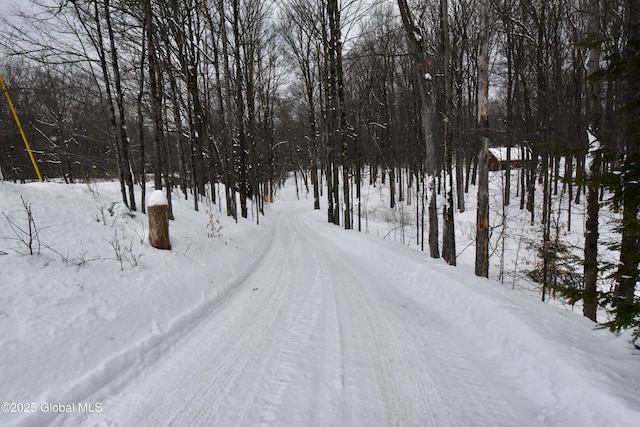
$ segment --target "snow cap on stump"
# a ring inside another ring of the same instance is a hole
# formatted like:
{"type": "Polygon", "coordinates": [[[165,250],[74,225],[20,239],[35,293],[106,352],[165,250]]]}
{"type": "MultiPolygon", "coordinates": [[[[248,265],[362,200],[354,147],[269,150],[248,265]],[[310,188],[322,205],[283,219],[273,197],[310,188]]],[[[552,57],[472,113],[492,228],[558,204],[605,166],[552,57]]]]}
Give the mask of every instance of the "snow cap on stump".
{"type": "Polygon", "coordinates": [[[149,207],[160,206],[168,206],[168,201],[164,191],[160,190],[156,190],[152,192],[148,198],[147,206],[149,207]]]}
{"type": "Polygon", "coordinates": [[[169,238],[168,202],[168,201],[164,192],[160,190],[156,190],[150,194],[147,204],[148,209],[149,229],[149,242],[154,248],[170,250],[171,246],[169,238]]]}

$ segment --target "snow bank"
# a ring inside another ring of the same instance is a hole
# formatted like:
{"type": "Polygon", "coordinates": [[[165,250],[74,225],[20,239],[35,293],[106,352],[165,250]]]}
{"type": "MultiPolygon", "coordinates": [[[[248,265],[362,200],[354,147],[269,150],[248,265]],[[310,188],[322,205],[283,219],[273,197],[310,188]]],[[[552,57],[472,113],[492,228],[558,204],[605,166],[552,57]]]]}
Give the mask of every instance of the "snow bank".
{"type": "Polygon", "coordinates": [[[435,319],[445,335],[458,337],[457,342],[477,357],[475,363],[498,382],[503,381],[520,384],[522,394],[538,409],[534,416],[540,423],[561,426],[640,426],[640,397],[636,392],[640,377],[637,367],[639,354],[634,354],[627,335],[617,336],[606,330],[596,330],[593,323],[578,313],[532,298],[529,293],[514,291],[493,280],[477,278],[458,268],[448,266],[441,260],[435,260],[402,245],[359,233],[343,231],[327,224],[323,214],[315,213],[310,219],[327,240],[337,242],[353,257],[353,262],[376,266],[368,274],[384,278],[388,285],[404,293],[408,299],[416,301],[435,319]]]}
{"type": "Polygon", "coordinates": [[[67,415],[45,410],[48,404],[76,405],[101,403],[120,390],[183,339],[204,318],[211,315],[213,307],[233,292],[251,267],[264,251],[270,239],[270,217],[263,219],[259,227],[247,220],[233,221],[221,213],[218,206],[201,204],[202,212],[194,212],[192,202],[176,196],[173,202],[174,213],[172,251],[154,251],[145,240],[145,215],[122,208],[118,183],[99,183],[94,186],[47,183],[15,184],[0,181],[0,210],[19,225],[24,227],[26,219],[20,197],[31,203],[35,222],[39,229],[39,254],[28,256],[6,220],[0,215],[0,349],[0,370],[3,374],[0,391],[3,402],[36,404],[35,412],[0,413],[0,426],[33,426],[64,422],[67,415]],[[221,237],[208,238],[207,224],[213,218],[219,221],[224,230],[221,237]]]}

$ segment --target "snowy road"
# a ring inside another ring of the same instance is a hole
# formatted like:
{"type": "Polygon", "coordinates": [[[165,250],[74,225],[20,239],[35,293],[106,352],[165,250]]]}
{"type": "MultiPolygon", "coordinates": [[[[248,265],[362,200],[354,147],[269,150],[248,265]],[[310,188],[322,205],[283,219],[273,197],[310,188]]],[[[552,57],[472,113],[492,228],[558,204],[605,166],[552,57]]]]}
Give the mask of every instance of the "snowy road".
{"type": "Polygon", "coordinates": [[[473,346],[455,337],[456,325],[443,325],[440,316],[430,314],[429,307],[416,303],[393,286],[403,276],[388,259],[388,263],[368,259],[358,246],[358,236],[337,243],[318,229],[318,221],[298,204],[292,209],[281,209],[269,249],[251,274],[182,342],[113,397],[102,403],[104,411],[81,421],[86,424],[154,426],[173,425],[245,426],[262,425],[287,426],[441,426],[536,425],[537,421],[516,388],[497,377],[500,367],[479,363],[473,346]]]}

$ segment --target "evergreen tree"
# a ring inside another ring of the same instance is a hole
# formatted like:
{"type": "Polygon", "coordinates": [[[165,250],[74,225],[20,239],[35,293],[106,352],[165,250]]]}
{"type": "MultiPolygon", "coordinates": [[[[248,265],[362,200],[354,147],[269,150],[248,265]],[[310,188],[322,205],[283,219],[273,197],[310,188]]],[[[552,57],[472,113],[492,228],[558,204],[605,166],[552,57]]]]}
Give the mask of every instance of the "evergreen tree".
{"type": "Polygon", "coordinates": [[[635,335],[640,337],[640,299],[635,295],[636,285],[640,277],[638,266],[640,262],[640,223],[638,216],[640,209],[640,123],[637,119],[637,114],[640,109],[640,4],[634,0],[625,0],[626,17],[624,53],[619,56],[611,55],[612,59],[608,67],[595,74],[590,78],[605,80],[610,84],[624,83],[625,104],[620,110],[624,125],[624,137],[623,150],[618,159],[619,166],[610,173],[603,177],[603,182],[613,195],[609,202],[615,211],[622,211],[622,217],[616,229],[621,235],[621,241],[609,244],[610,249],[620,251],[619,262],[615,271],[612,275],[617,284],[613,292],[603,296],[603,303],[611,305],[614,319],[604,325],[613,330],[620,330],[628,328],[636,328],[635,335]]]}

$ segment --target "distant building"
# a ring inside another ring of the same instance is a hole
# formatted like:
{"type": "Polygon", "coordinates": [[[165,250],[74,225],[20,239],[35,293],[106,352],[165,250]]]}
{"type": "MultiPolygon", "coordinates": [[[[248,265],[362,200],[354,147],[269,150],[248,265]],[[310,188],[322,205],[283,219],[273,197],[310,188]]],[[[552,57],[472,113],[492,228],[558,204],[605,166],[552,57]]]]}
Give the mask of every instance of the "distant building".
{"type": "MultiPolygon", "coordinates": [[[[495,147],[493,148],[489,148],[488,159],[488,169],[491,171],[497,171],[506,169],[507,157],[507,147],[495,147]]],[[[523,164],[520,147],[511,147],[510,166],[513,169],[521,168],[523,164]]]]}

